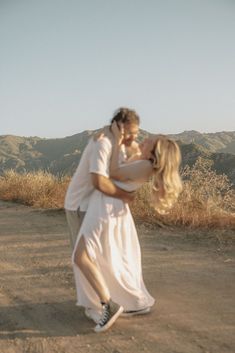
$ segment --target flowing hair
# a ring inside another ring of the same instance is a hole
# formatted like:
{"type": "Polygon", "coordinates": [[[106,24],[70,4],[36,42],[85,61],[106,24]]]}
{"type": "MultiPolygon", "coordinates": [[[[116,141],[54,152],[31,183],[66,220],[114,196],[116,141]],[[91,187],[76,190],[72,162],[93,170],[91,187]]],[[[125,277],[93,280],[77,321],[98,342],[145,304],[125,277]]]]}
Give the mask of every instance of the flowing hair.
{"type": "Polygon", "coordinates": [[[181,161],[181,154],[180,149],[177,143],[163,135],[159,135],[156,140],[156,142],[153,151],[154,160],[153,161],[152,196],[152,204],[156,211],[161,214],[165,214],[173,205],[176,201],[179,195],[182,190],[182,184],[179,172],[179,168],[181,161]]]}

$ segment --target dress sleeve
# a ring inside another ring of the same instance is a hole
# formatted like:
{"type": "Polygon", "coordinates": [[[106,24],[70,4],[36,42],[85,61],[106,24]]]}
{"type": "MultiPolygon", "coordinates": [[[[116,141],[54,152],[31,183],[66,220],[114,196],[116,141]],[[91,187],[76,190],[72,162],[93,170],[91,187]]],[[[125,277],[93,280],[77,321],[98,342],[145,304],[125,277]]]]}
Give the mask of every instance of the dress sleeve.
{"type": "Polygon", "coordinates": [[[93,142],[89,164],[89,171],[90,173],[94,173],[105,176],[105,177],[109,177],[109,170],[110,162],[112,147],[111,143],[107,138],[103,138],[93,142]]]}

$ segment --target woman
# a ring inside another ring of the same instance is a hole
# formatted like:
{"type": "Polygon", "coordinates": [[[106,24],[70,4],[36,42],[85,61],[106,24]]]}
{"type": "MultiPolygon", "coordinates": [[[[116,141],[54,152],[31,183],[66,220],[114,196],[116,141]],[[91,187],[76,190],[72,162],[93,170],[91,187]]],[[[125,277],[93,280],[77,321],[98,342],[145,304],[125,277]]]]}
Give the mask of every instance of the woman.
{"type": "MultiPolygon", "coordinates": [[[[143,281],[142,273],[140,248],[135,226],[128,204],[119,199],[115,199],[95,190],[92,194],[86,214],[79,232],[72,257],[73,261],[77,295],[77,304],[86,307],[86,314],[99,324],[94,328],[97,333],[108,329],[121,313],[123,309],[127,312],[134,313],[146,313],[154,303],[154,299],[148,292],[143,281]]],[[[153,182],[153,196],[152,203],[157,210],[164,213],[173,204],[181,190],[181,184],[178,170],[180,162],[180,151],[176,143],[163,136],[158,136],[145,140],[136,150],[136,154],[119,166],[119,156],[123,135],[122,125],[118,127],[115,121],[112,125],[112,132],[115,138],[111,160],[110,175],[118,186],[128,191],[133,191],[137,189],[152,176],[153,182]]]]}

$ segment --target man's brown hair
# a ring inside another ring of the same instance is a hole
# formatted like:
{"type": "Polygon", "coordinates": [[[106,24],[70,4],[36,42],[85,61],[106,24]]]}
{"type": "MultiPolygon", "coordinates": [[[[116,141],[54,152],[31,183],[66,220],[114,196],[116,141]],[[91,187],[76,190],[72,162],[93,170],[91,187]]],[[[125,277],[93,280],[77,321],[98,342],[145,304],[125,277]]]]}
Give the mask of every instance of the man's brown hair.
{"type": "Polygon", "coordinates": [[[115,112],[111,122],[112,124],[115,120],[117,123],[130,124],[135,124],[139,125],[140,123],[140,119],[138,115],[134,110],[123,107],[122,107],[115,111],[115,112]]]}

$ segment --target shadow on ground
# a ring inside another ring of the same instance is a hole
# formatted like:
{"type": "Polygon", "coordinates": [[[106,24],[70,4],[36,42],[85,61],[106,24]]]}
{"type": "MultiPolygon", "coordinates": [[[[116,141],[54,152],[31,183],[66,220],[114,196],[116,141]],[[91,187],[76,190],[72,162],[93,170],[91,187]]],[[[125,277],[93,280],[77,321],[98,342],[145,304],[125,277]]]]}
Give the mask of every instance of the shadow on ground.
{"type": "Polygon", "coordinates": [[[0,340],[7,339],[35,337],[45,337],[68,336],[73,336],[90,334],[91,330],[94,326],[94,323],[85,317],[83,309],[79,307],[76,307],[74,301],[63,302],[51,303],[22,304],[11,306],[6,306],[0,307],[0,340]]]}

